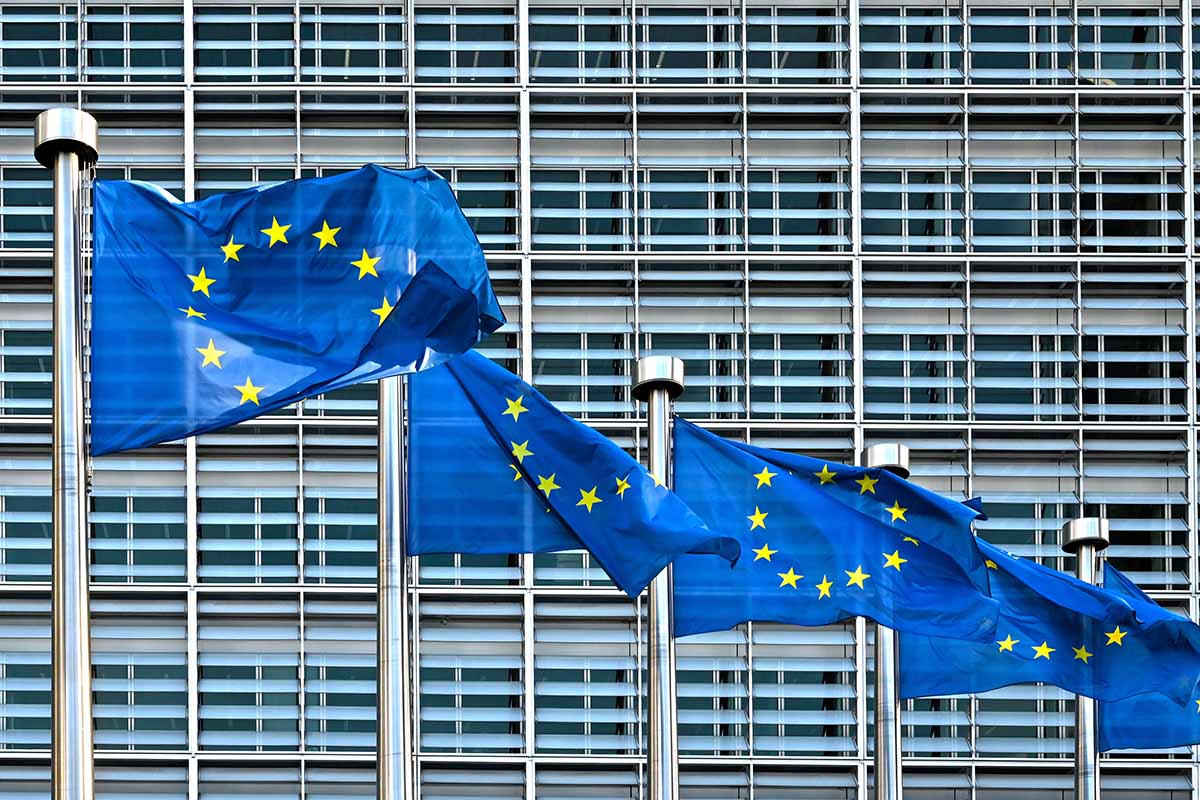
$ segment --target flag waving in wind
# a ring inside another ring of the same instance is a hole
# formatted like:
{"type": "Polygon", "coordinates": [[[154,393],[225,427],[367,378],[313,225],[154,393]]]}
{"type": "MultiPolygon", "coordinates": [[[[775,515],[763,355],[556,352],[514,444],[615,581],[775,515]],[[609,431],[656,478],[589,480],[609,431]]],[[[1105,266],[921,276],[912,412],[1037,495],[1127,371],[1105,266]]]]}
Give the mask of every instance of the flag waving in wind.
{"type": "Polygon", "coordinates": [[[710,529],[674,494],[619,447],[584,424],[567,417],[529,385],[480,354],[472,352],[411,379],[410,414],[409,553],[529,553],[587,549],[619,587],[634,597],[668,564],[686,552],[712,553],[725,570],[740,553],[739,540],[718,528],[710,529]]]}
{"type": "MultiPolygon", "coordinates": [[[[1145,628],[1127,640],[1129,645],[1150,650],[1151,672],[1161,684],[1158,691],[1144,692],[1125,699],[1098,703],[1098,741],[1100,751],[1116,749],[1161,749],[1200,743],[1200,627],[1190,620],[1162,608],[1110,563],[1105,563],[1104,585],[1106,589],[1128,602],[1145,628]]],[[[1136,679],[1144,677],[1133,673],[1138,667],[1131,665],[1129,678],[1136,679]]],[[[1134,658],[1145,663],[1138,653],[1134,658]]]]}
{"type": "Polygon", "coordinates": [[[181,203],[159,188],[142,182],[102,181],[96,184],[92,346],[92,450],[95,455],[146,446],[228,426],[313,395],[357,383],[424,369],[463,352],[504,323],[479,245],[445,181],[426,168],[399,171],[369,166],[334,177],[298,180],[181,203]]]}
{"type": "Polygon", "coordinates": [[[1176,677],[1160,675],[1152,647],[1148,647],[1147,628],[1124,597],[1027,559],[1019,559],[982,540],[978,544],[989,560],[991,595],[1001,603],[1001,614],[994,641],[983,643],[955,641],[945,638],[904,635],[900,637],[900,689],[903,697],[974,693],[1020,683],[1042,682],[1097,699],[1118,699],[1176,682],[1176,677]]]}
{"type": "Polygon", "coordinates": [[[678,418],[675,424],[675,489],[713,530],[736,530],[748,538],[750,549],[734,569],[712,557],[688,556],[678,560],[674,573],[675,633],[681,635],[725,629],[749,620],[817,626],[861,615],[897,629],[975,638],[990,637],[996,621],[997,604],[987,596],[986,569],[970,528],[979,511],[939,496],[883,470],[853,467],[724,440],[678,418]]]}

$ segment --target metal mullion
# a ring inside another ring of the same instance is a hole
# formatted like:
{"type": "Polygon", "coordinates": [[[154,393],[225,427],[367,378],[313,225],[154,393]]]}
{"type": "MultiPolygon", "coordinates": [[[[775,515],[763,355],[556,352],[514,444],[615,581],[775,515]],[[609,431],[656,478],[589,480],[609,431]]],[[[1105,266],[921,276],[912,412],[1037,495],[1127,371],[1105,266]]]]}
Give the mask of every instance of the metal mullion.
{"type": "MultiPolygon", "coordinates": [[[[535,733],[536,729],[536,684],[535,677],[536,673],[534,595],[526,590],[523,596],[523,644],[522,651],[524,700],[522,706],[524,714],[524,754],[531,762],[535,755],[536,743],[535,733]]],[[[532,561],[532,554],[524,556],[532,561]]]]}
{"type": "MultiPolygon", "coordinates": [[[[303,51],[302,32],[302,11],[301,0],[293,0],[293,80],[298,84],[302,82],[302,55],[303,51]]],[[[319,67],[321,51],[316,45],[320,40],[320,21],[313,21],[313,30],[314,72],[319,67]]],[[[256,63],[258,48],[255,47],[256,58],[254,59],[256,63]]],[[[255,78],[261,77],[255,74],[255,78]]]]}

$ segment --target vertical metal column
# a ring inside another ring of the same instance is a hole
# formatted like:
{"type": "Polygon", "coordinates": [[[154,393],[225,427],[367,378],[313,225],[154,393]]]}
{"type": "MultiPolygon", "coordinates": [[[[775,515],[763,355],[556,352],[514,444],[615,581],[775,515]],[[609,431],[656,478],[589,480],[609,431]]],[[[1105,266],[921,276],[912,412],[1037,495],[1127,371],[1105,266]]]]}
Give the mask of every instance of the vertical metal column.
{"type": "Polygon", "coordinates": [[[52,488],[52,648],[51,779],[53,800],[92,800],[94,796],[92,708],[88,581],[89,577],[85,466],[87,447],[84,424],[84,386],[82,305],[83,301],[81,211],[81,171],[98,160],[96,119],[75,108],[52,108],[40,113],[35,122],[35,159],[53,172],[53,313],[52,488]]]}
{"type": "Polygon", "coordinates": [[[398,376],[379,380],[378,415],[378,563],[377,616],[377,800],[410,800],[413,796],[412,723],[410,711],[410,657],[409,640],[410,614],[407,584],[405,477],[406,460],[404,430],[403,379],[398,376]]]}
{"type": "MultiPolygon", "coordinates": [[[[901,740],[899,724],[900,700],[898,677],[898,644],[896,631],[877,623],[874,628],[875,638],[874,711],[875,721],[874,800],[899,800],[902,796],[901,759],[901,740]]],[[[910,477],[908,446],[898,443],[882,443],[866,448],[865,459],[867,467],[883,469],[904,478],[910,477]]]]}
{"type": "MultiPolygon", "coordinates": [[[[1094,699],[1077,695],[1075,713],[1075,800],[1100,800],[1097,737],[1096,703],[1094,699]]],[[[1079,580],[1092,584],[1096,583],[1097,571],[1097,554],[1109,545],[1109,527],[1107,519],[1093,518],[1075,518],[1063,527],[1062,549],[1076,556],[1076,574],[1079,580]]]]}
{"type": "MultiPolygon", "coordinates": [[[[649,709],[648,800],[678,800],[679,791],[675,656],[673,636],[672,569],[669,565],[652,582],[649,589],[649,709]]],[[[682,393],[684,385],[684,365],[681,359],[664,356],[648,356],[638,360],[633,390],[634,398],[648,403],[649,443],[648,452],[649,472],[669,486],[671,481],[670,462],[670,403],[682,393]]]]}

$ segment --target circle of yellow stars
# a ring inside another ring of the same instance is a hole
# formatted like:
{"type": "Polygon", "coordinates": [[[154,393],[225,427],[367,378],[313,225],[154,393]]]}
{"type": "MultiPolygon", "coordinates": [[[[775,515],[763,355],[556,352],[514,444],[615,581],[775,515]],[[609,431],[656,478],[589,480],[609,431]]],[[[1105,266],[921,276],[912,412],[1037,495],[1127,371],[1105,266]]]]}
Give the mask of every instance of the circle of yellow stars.
{"type": "MultiPolygon", "coordinates": [[[[1043,659],[1052,661],[1052,655],[1059,650],[1051,645],[1048,640],[1044,640],[1039,644],[1032,644],[1028,645],[1032,653],[1032,661],[1043,659]]],[[[1130,631],[1123,631],[1120,626],[1116,625],[1113,630],[1103,632],[1106,638],[1105,647],[1114,645],[1123,647],[1123,641],[1130,631]]],[[[1018,656],[1017,646],[1022,640],[1014,638],[1011,633],[1007,633],[1004,639],[994,642],[998,647],[998,652],[1008,652],[1018,656]]],[[[1089,651],[1086,642],[1077,647],[1072,644],[1073,660],[1081,661],[1086,665],[1090,665],[1090,659],[1095,657],[1096,653],[1089,651]]]]}
{"type": "MultiPolygon", "coordinates": [[[[267,238],[266,245],[268,249],[289,244],[288,233],[294,225],[281,223],[277,216],[272,215],[270,226],[258,230],[267,238]]],[[[201,265],[195,274],[185,273],[191,284],[190,292],[212,300],[211,290],[219,278],[211,277],[205,265],[201,265]]],[[[367,248],[361,248],[361,257],[348,263],[358,270],[357,280],[369,277],[380,278],[376,266],[383,259],[379,254],[371,255],[367,248]]],[[[200,369],[211,367],[225,369],[221,359],[228,352],[219,348],[213,338],[209,338],[207,346],[194,348],[202,357],[200,369]]],[[[328,247],[340,247],[335,237],[343,228],[330,226],[327,219],[322,219],[321,228],[310,235],[318,240],[318,253],[328,247]]],[[[248,375],[244,384],[232,386],[240,395],[239,405],[250,403],[260,405],[259,395],[266,389],[253,383],[252,377],[248,375]]],[[[241,263],[240,252],[248,245],[244,242],[236,242],[236,235],[231,233],[227,242],[217,245],[223,257],[222,265],[232,262],[241,263]]],[[[381,326],[395,307],[385,295],[379,307],[370,310],[377,318],[377,327],[381,326]]],[[[177,309],[188,319],[196,318],[207,322],[207,311],[199,310],[191,304],[177,309]]],[[[520,461],[531,452],[518,455],[514,442],[514,454],[520,461]]],[[[593,499],[587,505],[588,511],[600,499],[593,499]]],[[[547,483],[554,483],[552,474],[547,483]]],[[[548,494],[554,488],[543,489],[548,494]]]]}
{"type": "MultiPolygon", "coordinates": [[[[872,574],[863,570],[865,565],[859,564],[852,570],[843,570],[846,577],[845,588],[855,587],[866,590],[866,581],[872,578],[872,574]]],[[[827,463],[823,463],[821,469],[810,474],[817,480],[817,487],[836,486],[838,473],[827,463]]],[[[756,504],[753,513],[746,516],[751,530],[768,529],[769,512],[764,510],[760,504],[756,504]]],[[[771,482],[779,473],[771,471],[770,465],[763,465],[760,471],[751,475],[756,481],[755,490],[774,488],[771,482]]],[[[890,553],[882,553],[883,562],[882,569],[893,569],[900,573],[907,561],[898,548],[890,553]]],[[[789,588],[800,589],[799,583],[805,576],[795,572],[795,566],[789,566],[788,571],[775,573],[780,578],[779,588],[789,588]]],[[[859,486],[859,495],[869,494],[877,495],[877,485],[880,479],[865,472],[853,482],[859,486]]],[[[906,515],[909,509],[901,506],[897,499],[890,507],[882,507],[890,516],[889,523],[908,523],[906,515]]],[[[772,548],[765,540],[761,546],[753,549],[754,557],[753,562],[762,561],[770,562],[780,550],[772,548]]],[[[822,575],[821,582],[814,585],[818,593],[817,599],[832,598],[832,590],[835,585],[827,575],[822,575]]],[[[902,539],[902,543],[920,546],[919,540],[907,534],[902,539]]]]}
{"type": "MultiPolygon", "coordinates": [[[[507,464],[514,474],[512,481],[516,482],[527,476],[524,470],[525,459],[537,455],[529,448],[529,439],[521,442],[510,441],[510,454],[516,462],[507,464]]],[[[591,514],[595,506],[605,503],[599,484],[594,484],[590,487],[576,487],[580,497],[574,506],[584,508],[587,513],[591,514]]],[[[558,482],[558,476],[556,472],[546,475],[528,472],[529,480],[533,483],[536,476],[536,489],[542,492],[547,501],[551,499],[552,493],[563,488],[558,482]]],[[[530,409],[524,404],[525,395],[521,394],[514,398],[505,397],[505,408],[499,412],[502,417],[506,416],[511,417],[514,423],[520,423],[523,414],[530,413],[530,409]]],[[[611,491],[613,497],[623,501],[625,492],[632,488],[631,473],[614,477],[615,484],[611,491]]],[[[645,476],[651,479],[656,487],[662,487],[666,485],[658,476],[649,473],[645,476]]],[[[548,506],[546,512],[551,510],[548,506]]]]}

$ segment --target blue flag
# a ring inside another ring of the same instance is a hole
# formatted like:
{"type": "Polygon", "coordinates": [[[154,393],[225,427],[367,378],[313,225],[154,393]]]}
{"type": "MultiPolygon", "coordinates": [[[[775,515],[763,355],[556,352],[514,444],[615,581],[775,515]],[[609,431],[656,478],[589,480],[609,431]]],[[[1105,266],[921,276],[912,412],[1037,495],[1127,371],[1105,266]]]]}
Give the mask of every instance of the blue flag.
{"type": "MultiPolygon", "coordinates": [[[[1125,699],[1098,703],[1098,740],[1101,751],[1116,749],[1154,749],[1176,747],[1200,743],[1200,628],[1190,620],[1163,609],[1111,564],[1105,564],[1105,588],[1127,601],[1144,624],[1138,644],[1150,651],[1154,671],[1165,684],[1160,691],[1145,692],[1125,699]]],[[[1127,642],[1133,644],[1132,635],[1127,642]]]]}
{"type": "Polygon", "coordinates": [[[1119,595],[1031,561],[1017,558],[994,546],[979,540],[980,549],[989,558],[991,595],[1002,604],[995,640],[984,644],[908,634],[900,637],[900,689],[903,697],[974,693],[1020,683],[1042,682],[1098,699],[1117,699],[1165,685],[1169,681],[1158,675],[1151,648],[1146,647],[1145,626],[1139,622],[1131,605],[1119,595]]]}
{"type": "Polygon", "coordinates": [[[674,573],[675,629],[677,636],[725,629],[749,620],[818,626],[861,615],[901,630],[990,638],[997,618],[997,604],[986,595],[986,570],[969,527],[980,512],[966,505],[948,500],[883,470],[852,467],[727,441],[678,418],[675,424],[675,490],[712,529],[741,531],[750,549],[734,569],[712,557],[690,556],[678,560],[674,573]]]}
{"type": "Polygon", "coordinates": [[[464,351],[504,323],[479,245],[445,181],[426,168],[403,171],[371,166],[333,177],[299,180],[181,203],[160,188],[142,182],[102,181],[96,184],[92,346],[92,452],[97,455],[151,445],[225,427],[322,392],[432,366],[464,351]]]}
{"type": "Polygon", "coordinates": [[[587,549],[619,587],[634,597],[667,565],[685,552],[714,553],[727,571],[740,552],[739,540],[710,531],[687,506],[623,450],[587,426],[564,415],[528,384],[474,351],[410,380],[409,552],[413,555],[440,553],[524,553],[587,549]]]}

